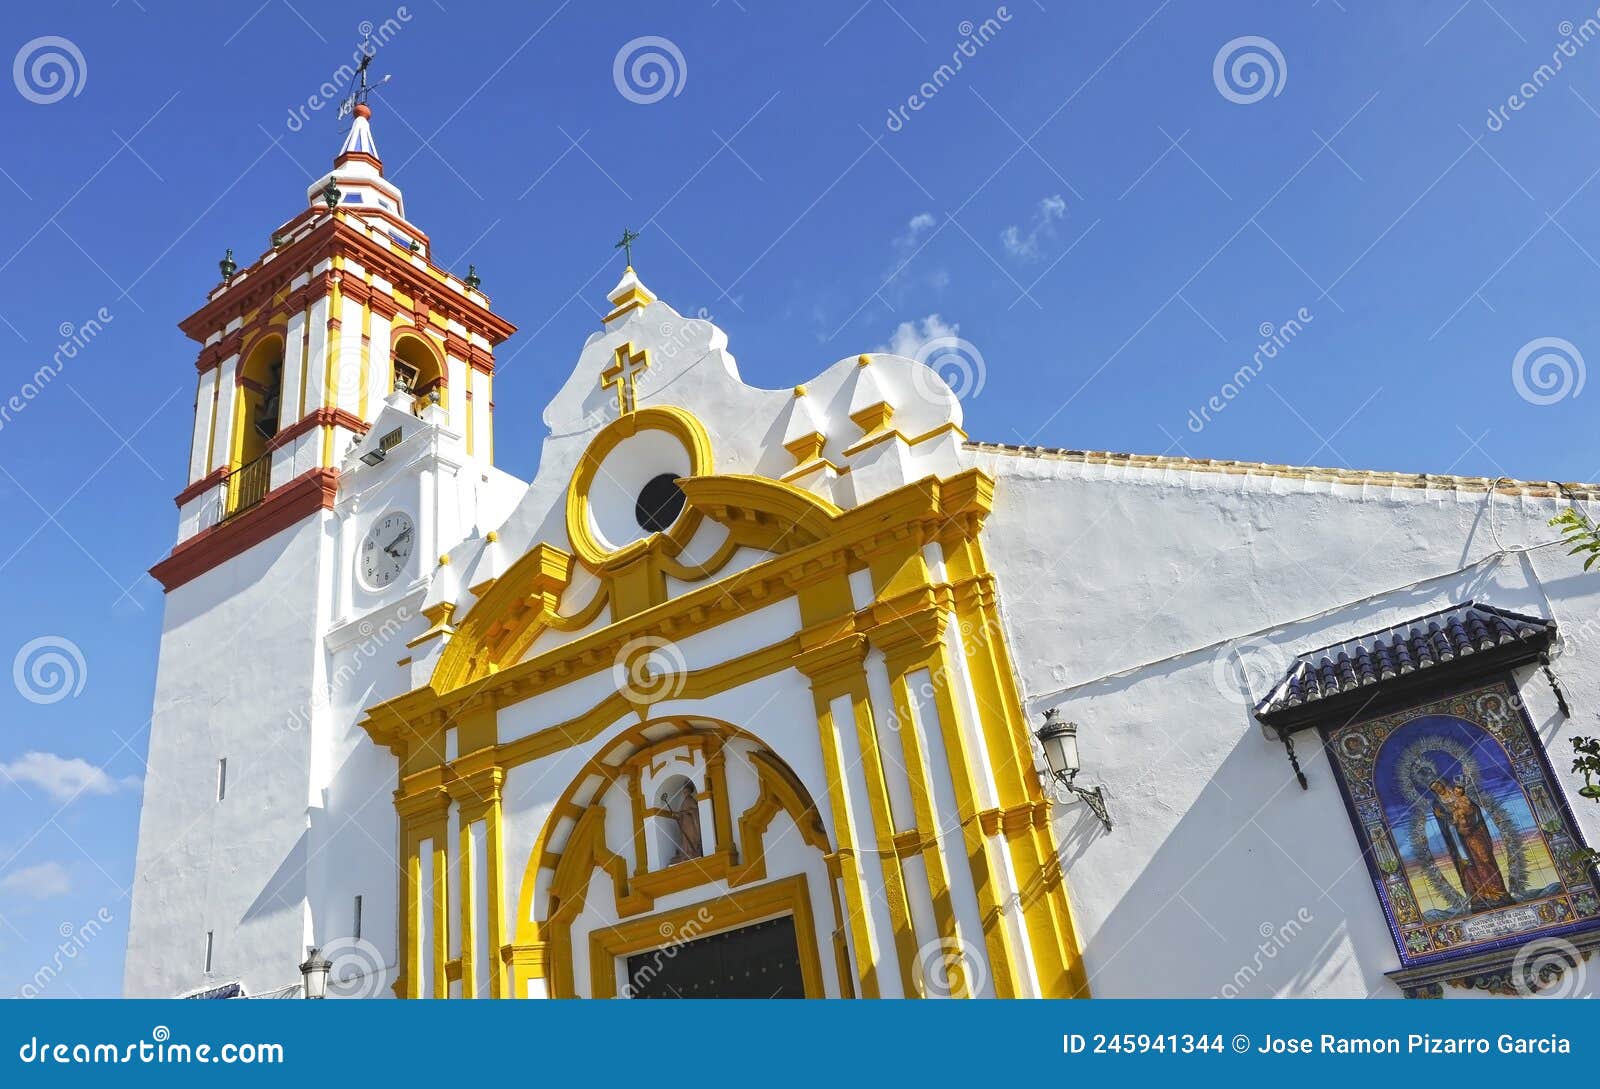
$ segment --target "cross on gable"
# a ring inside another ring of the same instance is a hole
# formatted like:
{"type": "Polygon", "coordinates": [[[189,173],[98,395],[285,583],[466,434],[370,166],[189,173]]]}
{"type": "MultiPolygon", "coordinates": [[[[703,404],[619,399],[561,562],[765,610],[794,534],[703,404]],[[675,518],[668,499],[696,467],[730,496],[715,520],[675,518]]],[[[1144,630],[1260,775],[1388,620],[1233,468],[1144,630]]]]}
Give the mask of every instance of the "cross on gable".
{"type": "Polygon", "coordinates": [[[635,350],[631,343],[625,343],[616,349],[614,361],[601,374],[601,388],[616,387],[619,415],[627,415],[636,410],[636,383],[638,378],[650,365],[648,349],[635,350]]]}
{"type": "Polygon", "coordinates": [[[639,234],[625,227],[621,240],[614,245],[613,249],[620,248],[625,251],[625,260],[628,267],[632,268],[631,255],[631,245],[639,238],[639,234]]]}

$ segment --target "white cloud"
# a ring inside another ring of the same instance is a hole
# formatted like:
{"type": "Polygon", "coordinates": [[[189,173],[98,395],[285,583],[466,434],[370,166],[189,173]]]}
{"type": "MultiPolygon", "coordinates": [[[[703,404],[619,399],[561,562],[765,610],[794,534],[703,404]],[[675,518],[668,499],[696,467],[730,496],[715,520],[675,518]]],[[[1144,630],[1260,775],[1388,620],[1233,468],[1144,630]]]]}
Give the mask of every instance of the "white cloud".
{"type": "MultiPolygon", "coordinates": [[[[924,263],[920,251],[937,225],[936,217],[927,211],[911,216],[902,231],[891,240],[893,263],[885,274],[886,286],[905,287],[912,281],[913,266],[924,263]]],[[[949,271],[941,266],[935,266],[926,273],[926,281],[933,289],[938,290],[947,285],[950,279],[949,271]]]]}
{"type": "Polygon", "coordinates": [[[1039,202],[1029,230],[1025,235],[1017,225],[1007,226],[1001,233],[1001,242],[1009,256],[1022,261],[1035,261],[1039,259],[1042,243],[1055,237],[1054,224],[1065,217],[1067,204],[1061,195],[1054,194],[1044,198],[1039,202]]]}
{"type": "Polygon", "coordinates": [[[47,752],[29,751],[18,759],[0,765],[0,776],[17,784],[28,784],[43,789],[55,802],[66,803],[80,794],[108,795],[115,792],[120,786],[133,786],[138,779],[117,782],[102,769],[79,758],[68,758],[47,752]]]}
{"type": "Polygon", "coordinates": [[[909,249],[914,247],[920,235],[931,229],[935,224],[935,217],[930,213],[923,212],[914,216],[908,221],[906,231],[894,241],[897,249],[909,249]]]}
{"type": "Polygon", "coordinates": [[[917,321],[902,321],[893,332],[887,344],[880,345],[877,351],[914,358],[918,358],[920,352],[927,343],[939,338],[958,336],[959,325],[947,322],[938,314],[934,312],[917,321]]]}
{"type": "Polygon", "coordinates": [[[54,861],[12,871],[0,878],[0,891],[14,893],[40,900],[67,894],[70,890],[70,880],[64,867],[54,861]]]}

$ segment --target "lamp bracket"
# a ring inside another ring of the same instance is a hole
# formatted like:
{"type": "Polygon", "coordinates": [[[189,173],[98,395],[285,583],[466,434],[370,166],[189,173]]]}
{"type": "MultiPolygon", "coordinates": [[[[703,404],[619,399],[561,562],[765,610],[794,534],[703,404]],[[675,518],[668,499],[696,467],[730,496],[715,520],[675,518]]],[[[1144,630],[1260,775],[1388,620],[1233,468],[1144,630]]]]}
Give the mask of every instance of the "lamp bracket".
{"type": "Polygon", "coordinates": [[[1056,781],[1060,787],[1087,806],[1109,833],[1113,827],[1105,799],[1103,787],[1085,788],[1076,786],[1075,781],[1075,773],[1057,776],[1056,781]]]}

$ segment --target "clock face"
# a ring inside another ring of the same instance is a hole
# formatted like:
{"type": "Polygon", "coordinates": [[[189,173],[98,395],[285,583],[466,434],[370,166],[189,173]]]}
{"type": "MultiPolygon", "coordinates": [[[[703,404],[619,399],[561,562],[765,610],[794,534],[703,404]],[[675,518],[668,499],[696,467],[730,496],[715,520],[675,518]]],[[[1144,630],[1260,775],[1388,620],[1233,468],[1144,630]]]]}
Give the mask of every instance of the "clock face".
{"type": "Polygon", "coordinates": [[[369,530],[360,548],[358,563],[363,580],[373,589],[385,587],[394,582],[406,568],[415,545],[415,529],[411,518],[403,512],[393,511],[380,517],[369,530]]]}

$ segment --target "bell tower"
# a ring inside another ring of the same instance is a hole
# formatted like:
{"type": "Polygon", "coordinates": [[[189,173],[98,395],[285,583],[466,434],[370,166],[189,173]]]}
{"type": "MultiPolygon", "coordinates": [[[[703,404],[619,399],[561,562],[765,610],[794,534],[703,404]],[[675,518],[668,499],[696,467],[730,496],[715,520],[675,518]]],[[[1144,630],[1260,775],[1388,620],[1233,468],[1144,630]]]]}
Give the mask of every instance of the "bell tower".
{"type": "Polygon", "coordinates": [[[461,278],[432,263],[430,238],[410,220],[402,191],[384,174],[362,81],[349,107],[350,127],[329,171],[308,184],[302,210],[271,232],[269,248],[244,268],[228,252],[204,304],[179,325],[200,346],[187,484],[179,494],[175,548],[150,571],[167,592],[124,982],[129,995],[171,995],[234,985],[255,994],[294,983],[306,946],[353,933],[380,931],[395,890],[387,859],[381,880],[353,890],[321,884],[364,879],[353,867],[332,866],[330,797],[393,786],[361,781],[351,707],[389,686],[411,687],[402,665],[411,626],[423,631],[422,605],[439,556],[512,501],[524,485],[493,467],[493,351],[515,328],[492,311],[474,268],[461,278]],[[350,648],[375,618],[394,639],[347,670],[350,648]]]}

